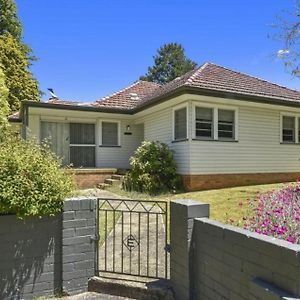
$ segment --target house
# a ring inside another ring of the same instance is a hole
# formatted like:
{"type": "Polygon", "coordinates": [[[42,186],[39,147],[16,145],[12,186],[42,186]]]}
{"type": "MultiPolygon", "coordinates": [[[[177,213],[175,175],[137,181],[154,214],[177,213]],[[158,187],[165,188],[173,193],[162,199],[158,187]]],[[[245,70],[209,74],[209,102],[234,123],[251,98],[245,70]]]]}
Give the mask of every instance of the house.
{"type": "Polygon", "coordinates": [[[26,101],[22,103],[21,116],[24,138],[34,136],[41,140],[51,136],[52,150],[63,158],[64,164],[72,163],[74,167],[93,168],[112,168],[125,169],[129,168],[129,159],[143,140],[155,140],[167,143],[173,151],[179,173],[187,190],[195,190],[254,184],[294,181],[300,179],[300,92],[284,87],[210,63],[206,63],[200,67],[163,86],[151,82],[139,81],[122,90],[89,104],[69,101],[62,101],[55,98],[46,103],[26,101]]]}

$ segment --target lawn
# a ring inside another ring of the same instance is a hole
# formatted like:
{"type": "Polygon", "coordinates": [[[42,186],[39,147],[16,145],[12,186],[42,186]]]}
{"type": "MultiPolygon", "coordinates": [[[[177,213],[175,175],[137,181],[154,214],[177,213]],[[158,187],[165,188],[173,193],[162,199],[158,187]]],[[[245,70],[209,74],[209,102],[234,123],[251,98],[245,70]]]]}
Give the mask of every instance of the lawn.
{"type": "Polygon", "coordinates": [[[117,186],[110,187],[108,191],[133,199],[156,200],[165,200],[169,201],[177,199],[189,199],[210,204],[210,218],[226,223],[231,223],[242,227],[244,223],[243,217],[251,217],[252,212],[249,206],[249,200],[255,199],[257,194],[279,189],[287,185],[288,184],[268,184],[266,185],[261,185],[238,187],[204,191],[193,192],[174,194],[176,195],[168,194],[160,195],[155,197],[144,194],[132,192],[126,192],[122,190],[117,186]]]}

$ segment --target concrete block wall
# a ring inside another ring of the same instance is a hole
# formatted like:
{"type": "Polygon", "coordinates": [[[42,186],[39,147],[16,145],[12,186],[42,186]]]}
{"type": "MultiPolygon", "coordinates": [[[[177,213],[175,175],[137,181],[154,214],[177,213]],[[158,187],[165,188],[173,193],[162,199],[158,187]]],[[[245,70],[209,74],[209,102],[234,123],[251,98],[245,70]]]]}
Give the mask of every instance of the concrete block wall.
{"type": "Polygon", "coordinates": [[[233,226],[227,225],[205,218],[201,219],[196,219],[194,225],[194,235],[193,246],[195,250],[193,255],[195,280],[193,294],[195,299],[205,299],[209,300],[222,299],[255,299],[259,300],[270,299],[278,299],[268,290],[262,288],[258,288],[260,284],[255,284],[255,280],[259,279],[271,285],[275,288],[280,289],[291,295],[300,296],[300,246],[289,243],[285,241],[247,231],[233,226]]]}
{"type": "Polygon", "coordinates": [[[21,299],[31,299],[41,296],[52,296],[63,292],[71,294],[87,290],[89,278],[95,274],[94,264],[95,260],[95,244],[92,239],[96,232],[96,199],[85,199],[70,199],[65,201],[63,213],[55,217],[32,218],[18,219],[14,215],[0,216],[0,300],[21,299]]]}
{"type": "Polygon", "coordinates": [[[64,204],[64,211],[62,217],[62,283],[63,291],[68,294],[74,294],[79,292],[86,291],[87,287],[88,279],[95,275],[95,243],[93,239],[96,233],[96,199],[76,199],[67,199],[64,204]]]}
{"type": "Polygon", "coordinates": [[[50,218],[27,218],[23,220],[18,219],[13,215],[7,216],[0,216],[0,299],[30,299],[34,296],[41,295],[52,295],[56,292],[60,292],[61,272],[61,216],[50,218]]]}
{"type": "Polygon", "coordinates": [[[171,203],[171,281],[175,294],[175,298],[181,300],[197,299],[202,300],[271,300],[288,299],[293,300],[300,299],[300,245],[294,245],[285,241],[261,235],[239,228],[214,221],[205,217],[207,205],[201,211],[201,204],[187,200],[171,203]],[[198,218],[194,216],[200,213],[205,216],[198,218]],[[192,211],[189,219],[187,211],[192,211]]]}

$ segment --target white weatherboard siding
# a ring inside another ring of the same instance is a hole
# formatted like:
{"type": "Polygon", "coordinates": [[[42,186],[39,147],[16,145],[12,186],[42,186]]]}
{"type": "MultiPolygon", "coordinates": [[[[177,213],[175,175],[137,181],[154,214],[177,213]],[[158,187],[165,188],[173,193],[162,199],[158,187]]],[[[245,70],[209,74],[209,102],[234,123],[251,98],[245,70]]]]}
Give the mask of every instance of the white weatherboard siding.
{"type": "Polygon", "coordinates": [[[127,121],[123,121],[119,123],[121,127],[120,130],[120,147],[101,147],[97,146],[96,153],[96,166],[100,168],[100,167],[104,167],[121,168],[127,169],[130,167],[129,163],[129,159],[137,148],[141,143],[143,139],[143,125],[134,125],[127,121]],[[125,135],[127,125],[130,125],[131,129],[130,131],[133,135],[125,135]]]}
{"type": "Polygon", "coordinates": [[[280,144],[280,110],[272,110],[265,108],[246,107],[245,106],[237,108],[239,112],[238,123],[239,135],[238,142],[199,141],[191,141],[191,155],[190,174],[210,174],[243,173],[276,172],[300,172],[300,145],[286,144],[280,144]]]}
{"type": "Polygon", "coordinates": [[[152,113],[144,117],[138,122],[144,122],[144,136],[145,140],[152,141],[159,141],[167,144],[173,152],[175,161],[176,161],[178,173],[181,174],[187,174],[189,166],[189,154],[188,141],[175,143],[172,143],[173,137],[173,108],[172,107],[153,113],[152,113]]]}

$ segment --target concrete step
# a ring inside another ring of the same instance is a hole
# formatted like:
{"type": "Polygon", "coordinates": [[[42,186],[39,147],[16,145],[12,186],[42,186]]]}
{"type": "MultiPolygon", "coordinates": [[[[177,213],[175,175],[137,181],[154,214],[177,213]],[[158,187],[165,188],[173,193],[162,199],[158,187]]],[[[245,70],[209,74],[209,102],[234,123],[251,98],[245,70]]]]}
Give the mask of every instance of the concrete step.
{"type": "Polygon", "coordinates": [[[123,175],[115,174],[111,176],[112,179],[121,180],[123,177],[123,175]]]}
{"type": "Polygon", "coordinates": [[[96,292],[104,294],[117,296],[122,297],[127,297],[131,299],[154,300],[174,300],[173,293],[168,280],[148,280],[145,282],[140,278],[135,279],[138,281],[134,281],[131,279],[122,279],[103,277],[93,277],[89,280],[88,289],[91,292],[96,292]]]}
{"type": "Polygon", "coordinates": [[[99,189],[105,190],[107,187],[111,186],[111,184],[103,183],[99,183],[97,186],[98,190],[99,189]]]}
{"type": "Polygon", "coordinates": [[[120,180],[116,179],[105,179],[104,183],[112,185],[116,183],[120,183],[120,180]]]}

